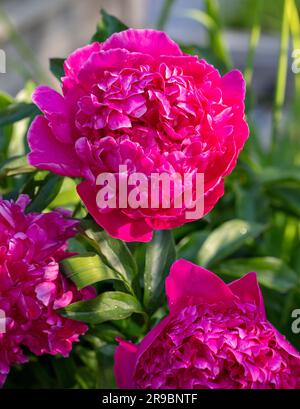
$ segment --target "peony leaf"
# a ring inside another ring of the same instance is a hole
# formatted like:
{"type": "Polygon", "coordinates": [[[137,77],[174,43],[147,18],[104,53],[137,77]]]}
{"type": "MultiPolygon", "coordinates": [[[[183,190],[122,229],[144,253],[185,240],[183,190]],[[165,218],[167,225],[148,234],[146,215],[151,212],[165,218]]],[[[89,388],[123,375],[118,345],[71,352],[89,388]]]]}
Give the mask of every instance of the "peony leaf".
{"type": "Polygon", "coordinates": [[[116,271],[130,284],[137,273],[137,268],[136,263],[129,249],[125,243],[120,240],[111,237],[104,231],[92,220],[83,220],[81,223],[82,234],[81,239],[88,243],[100,256],[106,265],[116,271]]]}
{"type": "Polygon", "coordinates": [[[144,304],[146,309],[151,312],[155,312],[158,307],[164,303],[164,287],[165,279],[169,272],[170,268],[176,257],[176,252],[172,232],[169,230],[158,230],[154,231],[153,238],[147,247],[146,252],[144,279],[144,304]]]}
{"type": "Polygon", "coordinates": [[[234,219],[224,223],[213,231],[204,242],[198,253],[197,261],[199,265],[206,267],[210,266],[219,261],[232,254],[250,239],[252,239],[256,237],[264,230],[265,226],[255,223],[237,219],[234,219]]]}
{"type": "Polygon", "coordinates": [[[39,110],[34,103],[26,103],[22,102],[20,103],[15,103],[8,106],[7,108],[0,110],[0,127],[14,123],[28,117],[33,117],[41,112],[39,110]]]}
{"type": "Polygon", "coordinates": [[[50,70],[56,78],[60,81],[61,81],[61,78],[65,75],[64,70],[64,63],[65,59],[61,58],[52,58],[49,60],[50,66],[50,70]]]}
{"type": "Polygon", "coordinates": [[[259,257],[257,258],[248,258],[228,260],[220,264],[218,271],[223,274],[239,278],[248,273],[249,272],[256,272],[259,283],[265,287],[281,293],[285,293],[294,288],[298,285],[298,277],[296,272],[294,271],[281,260],[273,257],[259,257]]]}
{"type": "Polygon", "coordinates": [[[109,14],[104,10],[102,9],[100,13],[101,13],[101,17],[97,25],[97,29],[91,41],[94,42],[99,41],[97,42],[102,42],[104,41],[113,34],[119,32],[123,31],[128,29],[128,27],[118,19],[115,17],[109,14]]]}
{"type": "MultiPolygon", "coordinates": [[[[7,153],[8,149],[11,139],[13,131],[13,125],[7,125],[9,126],[0,127],[0,156],[1,160],[3,160],[7,157],[7,153]]],[[[3,92],[0,92],[0,112],[5,109],[13,103],[13,98],[3,92]]]]}
{"type": "Polygon", "coordinates": [[[25,212],[40,212],[47,208],[49,204],[53,201],[60,191],[64,178],[58,175],[53,174],[49,173],[46,177],[42,183],[37,193],[27,208],[25,212]]]}
{"type": "Polygon", "coordinates": [[[13,176],[21,174],[29,173],[33,173],[37,169],[28,164],[27,156],[23,155],[19,156],[12,157],[0,164],[0,179],[5,179],[6,177],[13,176]]]}
{"type": "Polygon", "coordinates": [[[134,313],[145,314],[137,299],[133,296],[122,292],[114,291],[112,292],[107,292],[103,293],[94,299],[86,301],[80,301],[60,310],[61,313],[66,317],[92,324],[99,324],[106,321],[115,320],[119,320],[127,318],[134,313]]]}
{"type": "Polygon", "coordinates": [[[257,174],[259,181],[265,185],[272,185],[280,183],[285,182],[291,181],[300,182],[300,171],[299,167],[295,166],[285,167],[275,167],[269,166],[264,168],[257,174]]]}
{"type": "Polygon", "coordinates": [[[101,281],[110,280],[121,280],[121,278],[115,271],[111,269],[103,263],[101,259],[97,254],[89,253],[85,253],[68,258],[62,261],[61,264],[65,273],[76,285],[79,290],[87,286],[101,281]]]}
{"type": "Polygon", "coordinates": [[[299,183],[292,183],[288,183],[280,185],[272,186],[272,188],[268,189],[268,193],[272,201],[272,205],[278,209],[282,210],[286,213],[292,214],[297,217],[300,217],[300,188],[299,183]]]}
{"type": "Polygon", "coordinates": [[[198,252],[200,248],[208,236],[208,232],[206,231],[195,231],[190,234],[187,235],[178,243],[177,248],[178,258],[183,258],[192,262],[196,262],[198,252]]]}

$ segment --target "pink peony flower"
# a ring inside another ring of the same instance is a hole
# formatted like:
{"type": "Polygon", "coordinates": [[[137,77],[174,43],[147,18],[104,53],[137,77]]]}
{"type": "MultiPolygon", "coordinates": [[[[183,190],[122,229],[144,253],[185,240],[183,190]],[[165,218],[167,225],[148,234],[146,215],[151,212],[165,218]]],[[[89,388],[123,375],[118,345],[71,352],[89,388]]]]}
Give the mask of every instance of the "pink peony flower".
{"type": "Polygon", "coordinates": [[[115,371],[118,387],[123,388],[157,389],[162,388],[208,388],[212,389],[223,388],[229,389],[264,388],[300,388],[300,355],[278,331],[266,319],[262,296],[254,273],[250,273],[228,285],[212,273],[185,260],[178,260],[173,265],[166,281],[166,289],[171,313],[148,333],[139,345],[121,340],[115,354],[115,371]]]}
{"type": "Polygon", "coordinates": [[[72,254],[66,251],[66,241],[75,235],[77,222],[71,219],[67,211],[55,211],[43,214],[35,213],[24,214],[25,209],[30,200],[26,195],[21,195],[16,202],[0,200],[0,302],[1,318],[5,317],[5,325],[0,332],[0,387],[4,383],[12,365],[25,363],[27,359],[22,347],[27,347],[32,353],[39,355],[47,353],[52,355],[61,354],[66,357],[72,349],[72,342],[78,341],[79,336],[87,331],[87,326],[82,323],[67,319],[58,314],[56,310],[78,300],[93,298],[94,294],[94,289],[90,287],[77,291],[74,285],[60,273],[58,262],[72,254]]]}
{"type": "Polygon", "coordinates": [[[176,227],[192,220],[186,216],[187,203],[177,208],[173,199],[168,208],[150,206],[143,208],[121,207],[118,202],[116,208],[104,209],[97,206],[96,199],[98,190],[95,182],[98,175],[103,172],[118,173],[120,165],[127,165],[127,176],[139,171],[150,181],[152,173],[184,176],[189,173],[194,178],[197,172],[204,174],[204,207],[202,215],[208,213],[224,193],[223,178],[232,171],[249,133],[244,113],[245,84],[241,72],[233,70],[222,77],[216,69],[204,60],[197,57],[184,54],[177,45],[165,33],[153,30],[140,30],[131,29],[113,35],[103,43],[94,43],[76,51],[68,57],[64,65],[65,75],[62,79],[62,95],[47,86],[39,86],[34,93],[33,100],[45,115],[35,118],[29,132],[28,139],[31,150],[28,161],[33,165],[62,175],[85,178],[78,188],[78,192],[92,216],[111,235],[126,241],[150,241],[153,229],[167,229],[176,227]]]}

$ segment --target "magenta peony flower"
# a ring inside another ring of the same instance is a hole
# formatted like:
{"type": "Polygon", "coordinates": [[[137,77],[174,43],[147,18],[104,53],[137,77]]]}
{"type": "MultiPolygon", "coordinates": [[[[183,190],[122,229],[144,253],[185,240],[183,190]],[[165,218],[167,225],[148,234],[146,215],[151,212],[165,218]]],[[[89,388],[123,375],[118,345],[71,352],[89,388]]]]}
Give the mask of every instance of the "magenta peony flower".
{"type": "Polygon", "coordinates": [[[278,331],[266,319],[262,296],[254,273],[250,273],[228,285],[212,273],[185,260],[178,260],[173,265],[166,283],[166,289],[171,313],[148,333],[139,345],[121,340],[115,354],[115,371],[118,387],[123,388],[157,389],[162,388],[208,388],[212,389],[221,388],[245,389],[250,388],[300,388],[300,355],[278,331]]]}
{"type": "MultiPolygon", "coordinates": [[[[29,131],[28,139],[31,150],[29,161],[33,165],[62,175],[85,178],[78,188],[78,192],[89,211],[97,222],[111,235],[126,241],[150,241],[153,229],[167,229],[176,227],[193,220],[186,215],[190,202],[175,207],[175,195],[171,197],[170,206],[162,207],[162,198],[156,207],[149,205],[151,196],[147,195],[147,206],[134,209],[130,206],[120,205],[119,200],[114,208],[104,209],[96,204],[97,189],[96,180],[99,174],[105,172],[117,174],[121,165],[127,165],[126,177],[137,172],[142,173],[150,181],[151,175],[166,173],[171,178],[176,174],[183,178],[188,173],[193,179],[198,172],[204,174],[204,206],[200,217],[210,211],[224,192],[223,178],[232,171],[249,133],[244,113],[245,84],[241,72],[234,70],[222,77],[215,68],[197,57],[184,54],[177,45],[165,33],[153,30],[129,30],[112,35],[105,43],[94,43],[74,52],[65,62],[62,95],[46,86],[38,87],[32,98],[44,114],[35,119],[29,131]]],[[[195,201],[195,183],[191,193],[195,201]]]]}
{"type": "Polygon", "coordinates": [[[40,355],[46,353],[53,355],[60,354],[67,356],[72,348],[72,342],[77,341],[80,335],[85,333],[88,329],[85,324],[65,318],[58,314],[56,310],[78,300],[88,299],[94,297],[94,289],[90,287],[77,291],[74,285],[60,273],[58,262],[72,254],[66,251],[66,241],[76,234],[76,221],[70,219],[67,211],[55,211],[43,214],[33,213],[24,214],[25,208],[29,202],[29,198],[22,194],[16,202],[0,200],[0,302],[1,318],[5,317],[5,324],[0,333],[0,387],[4,383],[7,375],[12,365],[26,362],[27,358],[22,348],[27,347],[33,354],[40,355]]]}

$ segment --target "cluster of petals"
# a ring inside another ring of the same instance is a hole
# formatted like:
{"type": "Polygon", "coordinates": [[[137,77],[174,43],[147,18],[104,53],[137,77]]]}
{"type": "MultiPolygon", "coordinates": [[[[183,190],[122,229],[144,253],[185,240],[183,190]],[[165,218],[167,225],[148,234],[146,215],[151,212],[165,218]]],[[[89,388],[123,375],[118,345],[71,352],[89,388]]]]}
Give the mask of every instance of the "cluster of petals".
{"type": "Polygon", "coordinates": [[[185,260],[178,260],[173,265],[166,282],[166,289],[171,313],[148,333],[139,345],[121,340],[115,354],[115,371],[118,387],[125,388],[158,389],[162,388],[179,389],[183,388],[192,389],[287,389],[300,388],[300,355],[292,346],[271,324],[266,318],[262,296],[254,273],[250,273],[228,285],[214,274],[185,260]]]}
{"type": "MultiPolygon", "coordinates": [[[[96,182],[98,175],[102,173],[118,174],[121,165],[126,165],[126,177],[138,172],[143,174],[150,181],[153,174],[177,175],[189,175],[194,181],[197,173],[204,174],[204,205],[201,215],[208,213],[224,193],[224,177],[232,171],[249,133],[244,112],[245,83],[241,73],[235,69],[223,76],[214,67],[198,57],[184,54],[176,43],[169,38],[165,33],[153,30],[140,30],[130,29],[113,35],[103,43],[94,43],[77,50],[66,59],[64,67],[65,75],[62,79],[62,94],[46,86],[39,86],[34,93],[33,100],[44,114],[35,119],[30,129],[28,138],[31,151],[28,158],[33,166],[67,176],[82,178],[78,192],[92,216],[112,236],[127,241],[150,241],[153,230],[174,228],[192,220],[187,217],[187,202],[177,207],[171,191],[171,202],[169,208],[164,208],[161,200],[158,207],[151,207],[151,193],[147,198],[147,205],[136,208],[120,206],[117,199],[115,208],[104,209],[97,206],[96,200],[98,189],[96,182]]],[[[195,183],[193,183],[193,201],[195,198],[195,183]]],[[[182,184],[182,194],[185,188],[182,184]]]]}
{"type": "Polygon", "coordinates": [[[77,222],[71,219],[68,211],[62,210],[53,211],[48,213],[26,213],[25,210],[30,200],[27,195],[21,195],[16,201],[0,200],[0,306],[1,318],[0,345],[0,386],[3,385],[12,365],[25,363],[28,359],[24,347],[36,355],[48,354],[68,356],[72,348],[72,343],[78,340],[80,335],[84,334],[88,328],[84,323],[75,321],[65,318],[58,313],[59,308],[65,307],[74,302],[94,297],[94,288],[87,287],[80,291],[60,272],[59,262],[73,254],[66,252],[67,240],[75,235],[77,222]]]}

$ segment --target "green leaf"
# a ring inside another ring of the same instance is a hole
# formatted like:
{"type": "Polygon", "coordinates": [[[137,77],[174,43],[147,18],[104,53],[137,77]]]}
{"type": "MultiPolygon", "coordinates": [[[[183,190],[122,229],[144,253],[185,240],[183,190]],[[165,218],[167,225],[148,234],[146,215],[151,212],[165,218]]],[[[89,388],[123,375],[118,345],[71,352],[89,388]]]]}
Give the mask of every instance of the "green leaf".
{"type": "Polygon", "coordinates": [[[64,69],[64,65],[65,59],[61,58],[52,58],[49,60],[50,66],[50,70],[59,81],[61,81],[61,79],[65,74],[64,69]]]}
{"type": "Polygon", "coordinates": [[[99,256],[95,254],[91,253],[84,253],[86,254],[77,255],[66,259],[61,262],[61,264],[65,273],[76,285],[79,290],[89,285],[93,284],[97,282],[108,280],[120,280],[120,278],[116,272],[108,267],[104,264],[99,256]]]}
{"type": "Polygon", "coordinates": [[[177,246],[177,250],[178,258],[183,258],[192,262],[196,262],[199,250],[206,239],[208,235],[208,231],[196,231],[186,236],[179,242],[177,246]]]}
{"type": "Polygon", "coordinates": [[[77,193],[76,189],[76,185],[75,180],[67,177],[65,177],[60,191],[58,196],[51,202],[50,207],[53,209],[59,207],[66,207],[71,206],[73,207],[78,203],[80,199],[77,193]]]}
{"type": "Polygon", "coordinates": [[[24,155],[20,156],[12,157],[0,164],[0,179],[21,174],[30,173],[34,172],[36,169],[30,165],[28,163],[27,158],[28,157],[24,155]]]}
{"type": "Polygon", "coordinates": [[[159,230],[154,231],[153,238],[147,247],[146,252],[146,256],[144,276],[144,305],[148,311],[153,312],[161,305],[164,300],[163,293],[164,295],[164,287],[165,279],[169,272],[170,268],[176,257],[175,246],[171,230],[159,230]]]}
{"type": "Polygon", "coordinates": [[[99,324],[106,321],[115,320],[121,320],[129,317],[134,313],[144,314],[144,313],[137,299],[130,294],[114,291],[112,292],[107,292],[103,293],[94,299],[86,301],[80,301],[60,310],[61,313],[66,317],[92,324],[99,324]]]}
{"type": "MultiPolygon", "coordinates": [[[[9,125],[4,127],[0,127],[0,159],[3,160],[8,156],[7,154],[13,131],[13,125],[9,125]]],[[[13,103],[13,98],[10,96],[2,92],[0,92],[0,112],[6,109],[7,107],[13,103]]]]}
{"type": "Polygon", "coordinates": [[[92,42],[102,42],[104,41],[113,34],[119,32],[123,31],[128,29],[128,27],[118,19],[115,17],[109,14],[104,10],[103,9],[99,12],[101,13],[101,17],[97,25],[97,30],[92,39],[92,42]]]}
{"type": "Polygon", "coordinates": [[[224,223],[213,231],[204,242],[198,254],[198,264],[207,267],[219,261],[232,254],[250,239],[257,237],[264,229],[264,226],[256,223],[244,221],[244,220],[235,219],[224,223]]]}
{"type": "Polygon", "coordinates": [[[11,104],[6,108],[0,111],[0,126],[3,126],[11,124],[21,120],[28,117],[32,117],[39,114],[40,112],[38,108],[32,103],[27,103],[21,102],[19,103],[11,104]]]}
{"type": "Polygon", "coordinates": [[[275,167],[269,166],[263,168],[257,175],[260,182],[266,185],[272,185],[284,182],[291,181],[300,182],[300,168],[296,166],[286,167],[275,167]]]}
{"type": "Polygon", "coordinates": [[[137,268],[136,263],[130,251],[125,243],[117,239],[112,238],[94,222],[90,220],[84,220],[80,223],[83,230],[82,238],[89,243],[107,265],[119,273],[130,284],[137,273],[137,268]]]}
{"type": "Polygon", "coordinates": [[[288,184],[281,186],[274,186],[270,189],[268,189],[268,193],[272,201],[273,206],[287,213],[290,213],[300,218],[300,184],[290,183],[292,184],[288,184]]]}
{"type": "Polygon", "coordinates": [[[229,275],[237,278],[241,277],[249,272],[256,272],[259,283],[267,288],[274,290],[280,293],[285,293],[297,286],[299,282],[296,272],[289,267],[280,259],[273,257],[261,257],[257,258],[248,258],[228,260],[220,264],[218,270],[220,273],[229,275]]]}
{"type": "Polygon", "coordinates": [[[40,212],[47,208],[49,204],[53,201],[58,194],[61,188],[64,178],[58,175],[53,174],[49,174],[44,180],[39,188],[38,192],[29,205],[26,210],[28,212],[40,212]]]}

